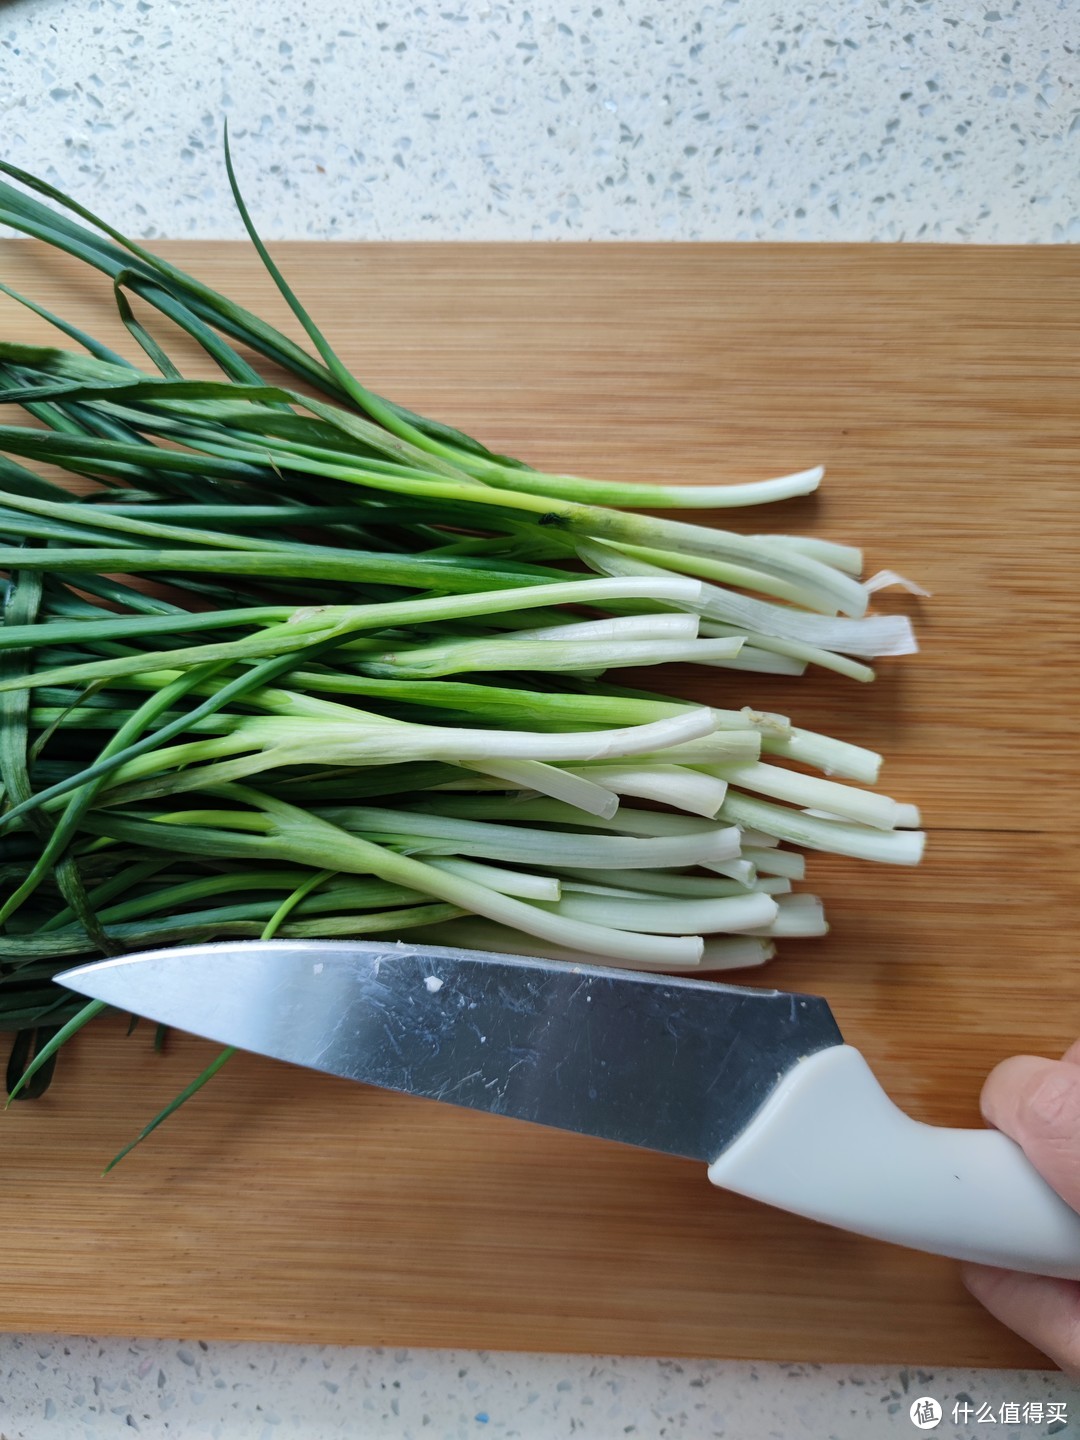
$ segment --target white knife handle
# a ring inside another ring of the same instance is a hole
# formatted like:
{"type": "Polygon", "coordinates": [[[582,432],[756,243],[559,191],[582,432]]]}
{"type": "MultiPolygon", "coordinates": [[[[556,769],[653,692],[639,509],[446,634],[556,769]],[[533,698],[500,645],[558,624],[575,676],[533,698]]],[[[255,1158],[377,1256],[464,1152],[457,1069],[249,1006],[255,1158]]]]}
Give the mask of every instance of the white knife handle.
{"type": "Polygon", "coordinates": [[[709,1169],[709,1179],[716,1185],[824,1223],[927,1252],[1034,1273],[1080,1280],[1080,1216],[1044,1181],[1015,1142],[996,1130],[956,1130],[919,1123],[890,1101],[859,1050],[838,1045],[802,1060],[787,1074],[745,1131],[709,1169]]]}

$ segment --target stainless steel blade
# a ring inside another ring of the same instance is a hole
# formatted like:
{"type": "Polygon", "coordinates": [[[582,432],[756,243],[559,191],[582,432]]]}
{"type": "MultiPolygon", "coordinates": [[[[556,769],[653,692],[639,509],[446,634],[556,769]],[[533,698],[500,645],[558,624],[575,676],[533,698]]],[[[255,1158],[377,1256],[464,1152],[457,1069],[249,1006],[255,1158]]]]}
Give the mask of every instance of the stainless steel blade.
{"type": "Polygon", "coordinates": [[[781,1077],[802,1057],[844,1042],[823,998],[616,970],[393,942],[272,941],[200,945],[116,958],[59,975],[61,984],[132,1013],[254,1052],[381,1087],[710,1162],[746,1127],[781,1077]]]}

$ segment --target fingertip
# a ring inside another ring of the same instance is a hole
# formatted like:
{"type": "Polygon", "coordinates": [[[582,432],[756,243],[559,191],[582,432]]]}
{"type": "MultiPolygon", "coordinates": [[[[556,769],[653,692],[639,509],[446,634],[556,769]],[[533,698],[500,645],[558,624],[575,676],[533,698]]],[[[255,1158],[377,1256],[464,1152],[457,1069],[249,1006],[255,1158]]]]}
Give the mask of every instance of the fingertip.
{"type": "Polygon", "coordinates": [[[1012,1272],[987,1265],[972,1263],[962,1263],[960,1267],[960,1278],[965,1287],[980,1303],[987,1305],[993,1295],[1008,1279],[1012,1272]]]}
{"type": "Polygon", "coordinates": [[[961,1263],[959,1267],[959,1275],[962,1283],[971,1293],[978,1295],[980,1289],[981,1273],[985,1267],[969,1263],[961,1263]]]}
{"type": "Polygon", "coordinates": [[[1067,1060],[1053,1060],[1033,1055],[1017,1055],[1000,1062],[986,1079],[980,1099],[982,1113],[987,1121],[1019,1141],[1032,1132],[1060,1137],[1073,1135],[1080,1143],[1080,1065],[1067,1060]]]}
{"type": "Polygon", "coordinates": [[[1024,1054],[1009,1057],[994,1067],[984,1083],[980,1097],[980,1107],[984,1118],[987,1122],[1016,1140],[1020,1140],[1019,1127],[1019,1116],[1023,1098],[1032,1085],[1037,1085],[1047,1070],[1060,1063],[1042,1057],[1024,1054]]]}
{"type": "Polygon", "coordinates": [[[983,1113],[988,1122],[1018,1143],[1045,1180],[1071,1205],[1080,1211],[1080,1065],[1026,1055],[1011,1057],[993,1069],[984,1086],[981,1101],[983,1113]]]}
{"type": "Polygon", "coordinates": [[[961,1266],[961,1280],[972,1295],[990,1314],[1041,1351],[1069,1375],[1080,1375],[1080,1285],[1072,1282],[975,1264],[961,1266]]]}

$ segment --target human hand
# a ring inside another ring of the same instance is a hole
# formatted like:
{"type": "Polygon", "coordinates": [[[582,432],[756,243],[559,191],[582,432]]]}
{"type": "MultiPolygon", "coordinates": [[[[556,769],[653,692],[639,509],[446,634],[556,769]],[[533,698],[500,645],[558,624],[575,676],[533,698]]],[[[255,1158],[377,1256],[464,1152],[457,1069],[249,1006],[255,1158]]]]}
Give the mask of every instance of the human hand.
{"type": "MultiPolygon", "coordinates": [[[[981,1094],[981,1107],[985,1120],[1020,1144],[1031,1162],[1067,1203],[1080,1212],[1080,1040],[1076,1041],[1059,1061],[1025,1055],[1008,1058],[991,1072],[981,1094]]],[[[1080,1283],[1019,1273],[978,1265],[963,1266],[963,1280],[968,1289],[994,1316],[1046,1354],[1068,1374],[1080,1376],[1080,1283]]]]}

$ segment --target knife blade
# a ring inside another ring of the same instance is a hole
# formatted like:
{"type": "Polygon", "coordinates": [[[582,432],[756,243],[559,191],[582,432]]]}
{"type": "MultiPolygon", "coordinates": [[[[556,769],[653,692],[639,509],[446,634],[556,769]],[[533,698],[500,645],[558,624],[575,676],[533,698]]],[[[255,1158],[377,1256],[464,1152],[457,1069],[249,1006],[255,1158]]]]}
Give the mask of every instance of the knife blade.
{"type": "Polygon", "coordinates": [[[862,1055],[847,1044],[824,998],[598,967],[398,942],[269,941],[197,945],[119,957],[67,971],[57,982],[116,1008],[252,1052],[391,1090],[703,1161],[712,1183],[820,1221],[936,1254],[1080,1279],[1080,1219],[1030,1165],[1019,1146],[995,1130],[951,1130],[919,1123],[889,1101],[862,1055]]]}
{"type": "Polygon", "coordinates": [[[125,957],[68,974],[61,983],[149,1018],[257,1053],[386,1088],[710,1162],[740,1132],[786,1068],[804,1054],[840,1043],[840,1033],[824,1000],[674,979],[659,983],[635,973],[407,944],[272,942],[179,948],[142,959],[125,957]]]}

